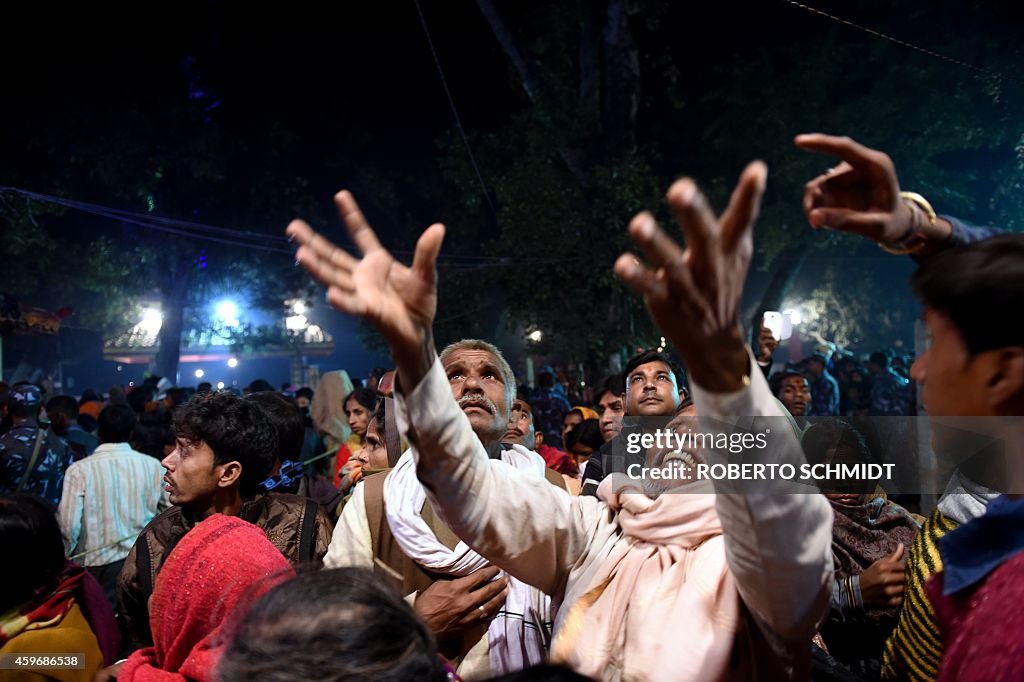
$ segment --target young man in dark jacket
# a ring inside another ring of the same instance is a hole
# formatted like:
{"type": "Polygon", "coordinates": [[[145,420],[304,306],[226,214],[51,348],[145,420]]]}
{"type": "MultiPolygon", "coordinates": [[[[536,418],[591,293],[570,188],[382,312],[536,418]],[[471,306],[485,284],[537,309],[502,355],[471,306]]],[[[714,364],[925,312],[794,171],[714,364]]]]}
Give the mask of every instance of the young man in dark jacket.
{"type": "Polygon", "coordinates": [[[142,532],[126,560],[118,585],[118,609],[126,651],[151,644],[147,602],[161,566],[176,544],[198,522],[216,513],[237,516],[261,528],[270,540],[293,565],[306,561],[322,561],[330,542],[334,526],[316,503],[304,497],[278,493],[258,494],[260,482],[266,479],[272,467],[278,443],[278,435],[256,403],[223,392],[198,395],[175,414],[176,448],[161,464],[168,470],[163,480],[173,506],[155,518],[142,532]]]}

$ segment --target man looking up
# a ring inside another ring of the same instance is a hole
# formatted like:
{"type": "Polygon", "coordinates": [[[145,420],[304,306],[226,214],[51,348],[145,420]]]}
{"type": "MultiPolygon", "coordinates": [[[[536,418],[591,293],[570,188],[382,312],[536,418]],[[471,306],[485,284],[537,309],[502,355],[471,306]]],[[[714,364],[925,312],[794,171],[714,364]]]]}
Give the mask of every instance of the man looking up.
{"type": "MultiPolygon", "coordinates": [[[[417,479],[415,461],[411,450],[404,452],[391,472],[372,475],[357,485],[341,516],[324,563],[327,567],[364,566],[379,571],[404,595],[411,595],[414,607],[437,637],[441,652],[456,664],[460,677],[478,679],[540,663],[545,658],[552,616],[549,598],[517,580],[490,581],[498,574],[485,559],[459,541],[427,502],[427,491],[417,479]]],[[[450,344],[439,355],[447,382],[446,391],[458,406],[453,414],[466,428],[464,436],[487,453],[487,464],[506,475],[515,469],[531,480],[548,481],[564,488],[560,475],[547,469],[538,454],[518,445],[503,447],[501,442],[508,429],[516,384],[513,372],[497,348],[484,341],[469,339],[450,344]]]]}
{"type": "Polygon", "coordinates": [[[278,446],[277,434],[256,402],[239,398],[228,392],[199,394],[177,411],[174,417],[175,450],[161,462],[167,473],[163,478],[172,506],[147,525],[129,553],[119,578],[118,601],[125,646],[129,650],[151,644],[147,601],[152,591],[155,577],[174,546],[199,522],[217,513],[239,517],[261,528],[291,564],[322,559],[327,550],[333,526],[318,505],[309,499],[287,494],[259,494],[259,484],[266,479],[272,467],[278,446]]]}
{"type": "MultiPolygon", "coordinates": [[[[618,492],[607,478],[601,499],[570,496],[514,468],[492,465],[488,448],[459,407],[448,364],[433,351],[432,326],[437,307],[436,263],[445,227],[433,224],[419,239],[411,267],[398,263],[382,246],[350,194],[341,191],[335,199],[361,260],[339,249],[300,220],[292,222],[287,233],[300,244],[296,260],[328,287],[327,299],[334,307],[372,322],[390,346],[403,390],[397,396],[421,486],[457,535],[519,579],[555,596],[563,603],[557,615],[551,657],[588,676],[611,680],[681,680],[733,679],[806,677],[810,640],[827,608],[832,577],[831,542],[832,511],[823,495],[797,495],[769,480],[743,494],[717,494],[680,485],[691,494],[646,495],[618,492]]],[[[745,345],[737,314],[752,250],[752,227],[764,188],[766,168],[756,161],[744,171],[727,210],[717,218],[692,180],[679,180],[668,192],[669,203],[687,236],[685,252],[657,226],[649,212],[636,216],[629,231],[652,267],[625,253],[616,263],[616,273],[643,298],[652,318],[688,363],[698,412],[709,418],[783,416],[745,345]]],[[[765,454],[798,467],[805,461],[793,431],[779,428],[765,454]]],[[[733,485],[722,484],[723,492],[735,493],[733,485]]]]}
{"type": "Polygon", "coordinates": [[[670,417],[675,414],[681,402],[679,373],[665,355],[654,350],[647,350],[636,355],[627,362],[623,372],[625,379],[625,399],[626,415],[633,417],[670,417]]]}

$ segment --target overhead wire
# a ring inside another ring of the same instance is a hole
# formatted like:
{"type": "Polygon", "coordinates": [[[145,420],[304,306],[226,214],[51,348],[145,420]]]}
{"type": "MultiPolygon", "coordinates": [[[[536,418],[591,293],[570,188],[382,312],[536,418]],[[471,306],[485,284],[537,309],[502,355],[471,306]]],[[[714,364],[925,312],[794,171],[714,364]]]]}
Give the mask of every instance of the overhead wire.
{"type": "Polygon", "coordinates": [[[497,212],[492,202],[486,185],[465,131],[437,53],[424,15],[419,0],[413,0],[435,65],[439,76],[458,130],[481,188],[484,198],[496,221],[497,219],[497,212]]]}
{"type": "MultiPolygon", "coordinates": [[[[15,194],[37,202],[52,204],[142,228],[188,238],[226,245],[275,253],[292,254],[293,250],[285,236],[255,232],[163,217],[74,200],[7,186],[0,186],[0,194],[15,194]]],[[[585,256],[565,258],[553,257],[519,257],[495,255],[476,255],[442,254],[437,262],[442,266],[470,268],[553,265],[566,262],[585,260],[585,256]]],[[[413,250],[394,249],[389,252],[396,256],[410,257],[414,254],[413,250]]]]}
{"type": "Polygon", "coordinates": [[[856,23],[796,0],[781,0],[785,3],[869,34],[875,37],[883,39],[892,43],[944,61],[976,72],[1024,85],[1024,81],[1015,77],[981,67],[895,37],[856,23]]]}

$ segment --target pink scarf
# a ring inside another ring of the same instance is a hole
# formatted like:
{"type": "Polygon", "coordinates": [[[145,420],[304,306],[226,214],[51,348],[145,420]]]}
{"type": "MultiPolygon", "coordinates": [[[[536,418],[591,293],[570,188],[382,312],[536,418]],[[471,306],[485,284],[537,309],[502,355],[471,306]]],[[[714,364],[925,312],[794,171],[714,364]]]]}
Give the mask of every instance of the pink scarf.
{"type": "Polygon", "coordinates": [[[600,568],[589,590],[574,604],[552,646],[552,660],[569,665],[579,673],[601,679],[701,681],[724,679],[740,617],[739,596],[725,560],[722,528],[714,508],[715,494],[708,492],[662,494],[653,499],[638,492],[613,492],[610,475],[599,485],[598,496],[616,512],[623,533],[600,568]]]}

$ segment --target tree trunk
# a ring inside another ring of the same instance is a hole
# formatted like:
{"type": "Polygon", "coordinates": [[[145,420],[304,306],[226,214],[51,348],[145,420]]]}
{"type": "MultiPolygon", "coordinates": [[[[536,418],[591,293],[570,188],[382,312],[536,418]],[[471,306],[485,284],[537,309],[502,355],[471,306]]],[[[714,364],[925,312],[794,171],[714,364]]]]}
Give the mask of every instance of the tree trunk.
{"type": "Polygon", "coordinates": [[[177,375],[180,356],[182,336],[184,329],[184,310],[191,277],[191,261],[186,257],[182,257],[169,268],[169,277],[161,291],[162,295],[161,303],[162,323],[158,337],[158,348],[155,358],[155,373],[159,376],[167,378],[177,385],[177,375]]]}
{"type": "Polygon", "coordinates": [[[604,86],[602,126],[603,142],[612,148],[631,149],[635,146],[635,128],[640,95],[640,79],[639,56],[629,23],[629,15],[632,10],[629,0],[612,0],[607,3],[603,37],[604,59],[604,86]]]}
{"type": "Polygon", "coordinates": [[[763,294],[750,325],[750,344],[756,355],[760,350],[758,342],[762,317],[766,311],[778,310],[781,306],[789,288],[799,272],[809,247],[803,243],[789,248],[777,257],[774,272],[763,294]]]}

